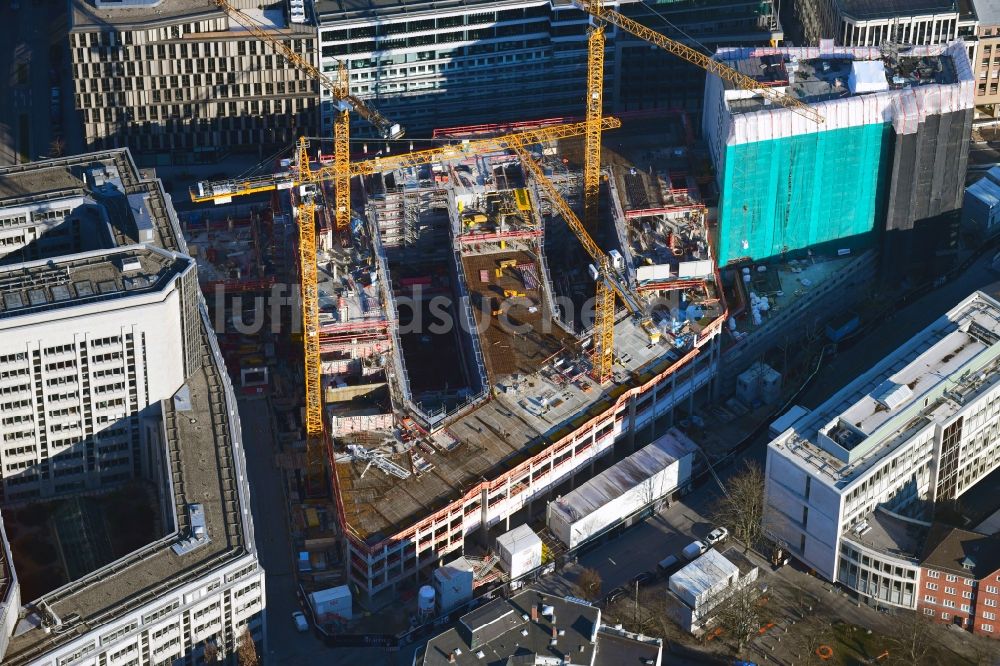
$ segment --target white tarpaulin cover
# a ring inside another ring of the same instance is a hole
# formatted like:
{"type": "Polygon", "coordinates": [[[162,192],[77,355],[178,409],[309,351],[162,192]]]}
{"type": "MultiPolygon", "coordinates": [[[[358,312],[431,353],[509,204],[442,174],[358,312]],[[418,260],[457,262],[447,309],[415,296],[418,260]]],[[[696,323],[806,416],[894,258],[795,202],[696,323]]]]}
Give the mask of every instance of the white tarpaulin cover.
{"type": "Polygon", "coordinates": [[[884,64],[880,61],[857,61],[852,61],[851,70],[848,80],[850,91],[854,94],[884,91],[889,89],[884,64]]]}

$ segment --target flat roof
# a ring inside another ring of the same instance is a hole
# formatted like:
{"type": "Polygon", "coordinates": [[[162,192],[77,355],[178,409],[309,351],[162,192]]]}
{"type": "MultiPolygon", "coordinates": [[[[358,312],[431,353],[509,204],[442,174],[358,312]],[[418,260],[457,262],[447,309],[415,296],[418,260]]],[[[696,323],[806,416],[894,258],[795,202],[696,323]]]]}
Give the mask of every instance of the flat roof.
{"type": "Polygon", "coordinates": [[[85,197],[86,203],[100,205],[106,214],[115,245],[148,244],[170,251],[187,253],[187,249],[177,219],[159,180],[140,173],[127,149],[117,149],[4,167],[0,167],[0,215],[4,215],[4,209],[59,202],[71,197],[85,197]],[[137,219],[152,232],[152,238],[141,237],[137,219]],[[95,173],[105,182],[99,186],[93,178],[95,173]]]}
{"type": "Polygon", "coordinates": [[[101,28],[109,25],[139,27],[145,24],[174,23],[193,18],[207,17],[220,15],[224,12],[208,0],[165,0],[154,6],[133,6],[114,8],[98,8],[88,0],[71,0],[71,30],[101,28]]]}
{"type": "Polygon", "coordinates": [[[687,455],[696,452],[697,446],[688,437],[675,428],[671,428],[666,434],[602,472],[568,494],[550,503],[549,510],[561,513],[565,521],[571,524],[590,514],[595,512],[687,455]]]}
{"type": "Polygon", "coordinates": [[[955,0],[836,0],[837,7],[841,15],[860,20],[913,16],[958,12],[960,8],[955,0]]]}
{"type": "Polygon", "coordinates": [[[203,365],[185,383],[190,395],[161,402],[167,435],[167,459],[176,461],[172,476],[173,501],[178,530],[172,535],[153,543],[36,600],[29,606],[38,607],[42,602],[69,625],[67,631],[48,633],[36,626],[12,637],[4,661],[9,666],[27,664],[60,645],[107,624],[109,619],[160,599],[167,591],[208,575],[210,571],[250,552],[243,510],[249,506],[239,483],[234,481],[241,474],[233,448],[233,423],[229,418],[221,359],[209,348],[207,314],[203,312],[201,334],[203,365]],[[203,508],[208,542],[201,547],[179,554],[170,546],[188,536],[188,504],[197,501],[203,508]],[[65,619],[76,616],[80,618],[67,623],[65,619]]]}
{"type": "Polygon", "coordinates": [[[968,403],[1000,381],[1000,303],[985,293],[976,291],[866,372],[859,376],[810,413],[804,415],[768,445],[798,461],[818,476],[840,487],[850,483],[921,430],[934,424],[946,422],[968,403]]]}
{"type": "Polygon", "coordinates": [[[676,585],[696,597],[716,589],[720,583],[740,574],[740,568],[734,563],[729,561],[721,552],[710,548],[703,554],[670,576],[670,587],[676,585]]]}
{"type": "Polygon", "coordinates": [[[984,27],[1000,25],[1000,0],[971,0],[975,13],[980,22],[980,25],[984,27]]]}
{"type": "Polygon", "coordinates": [[[162,290],[193,265],[193,259],[142,246],[132,246],[111,250],[98,250],[57,260],[44,260],[0,267],[0,320],[89,303],[113,300],[162,290]]]}
{"type": "MultiPolygon", "coordinates": [[[[404,16],[410,14],[424,14],[445,11],[458,11],[483,5],[499,8],[518,8],[526,6],[523,2],[488,0],[416,0],[412,2],[401,0],[314,0],[314,10],[321,27],[333,26],[340,22],[356,21],[368,18],[399,14],[404,16]]],[[[534,4],[543,4],[541,1],[534,4]]]]}
{"type": "MultiPolygon", "coordinates": [[[[786,95],[808,103],[838,100],[881,92],[926,86],[935,84],[950,85],[959,82],[959,75],[953,59],[948,53],[925,53],[904,47],[894,67],[887,66],[877,52],[869,49],[850,49],[840,48],[828,54],[819,52],[803,55],[804,49],[788,50],[741,57],[726,63],[765,86],[781,88],[786,95]],[[883,68],[886,87],[882,90],[852,90],[852,67],[863,63],[868,75],[878,68],[883,68]]],[[[759,111],[768,107],[763,98],[746,93],[727,81],[725,88],[733,93],[729,100],[729,109],[734,113],[759,111]]]]}
{"type": "Polygon", "coordinates": [[[873,550],[902,558],[910,559],[915,561],[927,537],[928,528],[926,523],[894,514],[879,506],[852,529],[843,533],[845,539],[873,550]]]}

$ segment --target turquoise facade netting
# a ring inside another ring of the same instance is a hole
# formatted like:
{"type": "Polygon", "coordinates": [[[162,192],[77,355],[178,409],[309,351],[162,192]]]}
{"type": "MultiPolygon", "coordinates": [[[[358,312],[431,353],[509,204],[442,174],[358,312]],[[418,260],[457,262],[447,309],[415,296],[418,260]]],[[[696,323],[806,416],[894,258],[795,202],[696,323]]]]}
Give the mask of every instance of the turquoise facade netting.
{"type": "Polygon", "coordinates": [[[883,213],[889,174],[894,133],[888,122],[818,132],[783,138],[727,146],[720,200],[717,251],[720,266],[744,258],[758,260],[872,232],[883,213]]]}

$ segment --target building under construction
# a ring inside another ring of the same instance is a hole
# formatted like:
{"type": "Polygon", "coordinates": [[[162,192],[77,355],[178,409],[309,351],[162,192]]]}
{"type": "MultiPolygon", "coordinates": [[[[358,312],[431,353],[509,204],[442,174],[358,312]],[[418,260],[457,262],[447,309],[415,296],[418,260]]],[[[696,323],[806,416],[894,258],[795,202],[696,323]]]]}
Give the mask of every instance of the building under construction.
{"type": "Polygon", "coordinates": [[[885,264],[904,271],[948,246],[948,228],[941,215],[960,208],[972,117],[974,80],[963,44],[888,49],[837,47],[825,40],[819,47],[767,49],[724,49],[716,56],[769,87],[776,88],[813,106],[826,120],[820,125],[709,76],[706,92],[704,127],[720,193],[717,247],[719,265],[777,257],[825,244],[833,250],[870,244],[884,234],[885,264]]]}
{"type": "Polygon", "coordinates": [[[581,178],[556,157],[557,146],[544,144],[531,157],[554,185],[552,191],[539,186],[515,153],[458,154],[452,159],[369,175],[354,193],[355,211],[365,210],[344,232],[334,232],[319,254],[324,407],[334,442],[334,481],[349,558],[349,576],[365,600],[429,578],[442,557],[453,552],[489,558],[492,525],[502,530],[542,515],[556,488],[580,474],[592,475],[596,459],[632,452],[635,434],[678,409],[690,414],[697,395],[707,395],[718,363],[718,334],[726,314],[707,238],[705,209],[674,150],[646,154],[640,163],[609,169],[609,219],[601,237],[616,269],[638,296],[656,331],[621,309],[615,319],[615,360],[611,382],[602,385],[591,378],[592,317],[585,309],[594,292],[593,267],[553,205],[553,191],[572,201],[581,178]]]}

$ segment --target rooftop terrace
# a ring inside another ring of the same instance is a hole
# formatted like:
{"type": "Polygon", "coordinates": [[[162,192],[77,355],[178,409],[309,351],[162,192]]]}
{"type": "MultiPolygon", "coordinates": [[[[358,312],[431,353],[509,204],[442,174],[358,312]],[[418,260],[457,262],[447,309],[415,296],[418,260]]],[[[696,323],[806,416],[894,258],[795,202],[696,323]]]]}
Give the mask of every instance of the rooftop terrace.
{"type": "Polygon", "coordinates": [[[925,427],[946,421],[976,397],[1000,382],[1000,303],[982,292],[976,292],[868,371],[846,386],[772,442],[771,446],[786,449],[835,484],[846,485],[925,427]]]}

